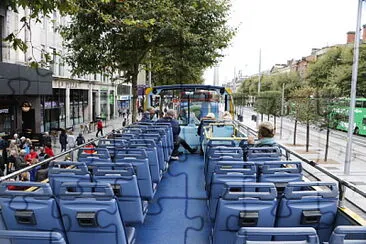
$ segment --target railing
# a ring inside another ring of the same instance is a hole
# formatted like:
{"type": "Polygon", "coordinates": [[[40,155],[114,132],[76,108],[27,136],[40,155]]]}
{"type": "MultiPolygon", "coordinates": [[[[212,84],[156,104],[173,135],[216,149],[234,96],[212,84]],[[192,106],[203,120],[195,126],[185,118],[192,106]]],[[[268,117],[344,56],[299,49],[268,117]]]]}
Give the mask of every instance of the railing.
{"type": "MultiPolygon", "coordinates": [[[[304,163],[310,166],[324,174],[334,180],[338,182],[339,187],[340,191],[339,200],[340,198],[340,207],[343,207],[345,205],[346,195],[345,197],[346,188],[348,188],[366,199],[366,192],[358,188],[353,184],[347,181],[340,178],[322,167],[318,165],[314,162],[291,150],[281,144],[279,144],[281,150],[285,151],[284,155],[283,156],[288,160],[290,159],[291,155],[302,161],[304,163]]],[[[257,131],[249,127],[244,125],[237,121],[235,121],[236,126],[238,126],[239,130],[247,132],[248,135],[252,135],[256,136],[257,135],[257,131]]],[[[322,180],[307,170],[306,172],[318,180],[322,180]]],[[[361,207],[356,205],[360,210],[365,211],[361,207]]],[[[352,203],[352,201],[348,200],[348,201],[352,203]]]]}
{"type": "Polygon", "coordinates": [[[0,178],[0,182],[7,181],[5,180],[13,179],[19,175],[25,172],[27,172],[37,167],[50,162],[54,161],[54,160],[64,156],[68,155],[73,152],[78,150],[81,148],[85,147],[85,146],[98,141],[101,139],[105,138],[112,134],[114,132],[111,132],[100,138],[94,138],[83,144],[75,147],[66,151],[49,158],[44,160],[40,162],[26,167],[1,177],[0,178]]]}

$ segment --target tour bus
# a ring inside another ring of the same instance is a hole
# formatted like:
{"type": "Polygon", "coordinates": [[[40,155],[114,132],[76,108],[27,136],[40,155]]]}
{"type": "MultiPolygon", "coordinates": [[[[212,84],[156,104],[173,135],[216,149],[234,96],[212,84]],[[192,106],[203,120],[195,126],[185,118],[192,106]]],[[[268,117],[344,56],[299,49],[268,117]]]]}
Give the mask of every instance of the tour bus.
{"type": "MultiPolygon", "coordinates": [[[[333,107],[331,115],[331,124],[336,129],[348,132],[349,109],[349,99],[342,99],[333,107]]],[[[366,135],[366,98],[356,98],[354,113],[354,121],[353,130],[354,134],[359,135],[366,135]]]]}
{"type": "Polygon", "coordinates": [[[304,243],[317,244],[366,243],[366,228],[365,213],[366,193],[353,184],[338,177],[282,145],[260,147],[248,144],[248,135],[257,135],[256,131],[243,125],[237,121],[220,120],[219,113],[223,111],[232,111],[231,93],[225,87],[197,85],[177,85],[147,88],[145,95],[147,107],[159,104],[159,109],[187,109],[187,121],[180,120],[182,129],[179,135],[192,147],[201,144],[203,153],[188,153],[181,147],[179,159],[172,160],[171,156],[175,143],[171,124],[158,121],[135,122],[123,128],[116,129],[103,137],[96,138],[68,151],[0,178],[0,243],[55,243],[59,244],[100,243],[132,244],[191,243],[216,244],[271,243],[304,243]],[[214,101],[190,100],[198,89],[200,94],[204,90],[216,92],[219,99],[214,101]],[[217,117],[203,125],[202,138],[197,134],[198,119],[207,112],[216,113],[217,117]],[[47,172],[48,178],[42,181],[20,181],[25,171],[37,175],[47,172]],[[199,102],[218,103],[218,112],[209,106],[193,109],[199,102]],[[75,161],[64,161],[65,155],[75,151],[75,161]]]}

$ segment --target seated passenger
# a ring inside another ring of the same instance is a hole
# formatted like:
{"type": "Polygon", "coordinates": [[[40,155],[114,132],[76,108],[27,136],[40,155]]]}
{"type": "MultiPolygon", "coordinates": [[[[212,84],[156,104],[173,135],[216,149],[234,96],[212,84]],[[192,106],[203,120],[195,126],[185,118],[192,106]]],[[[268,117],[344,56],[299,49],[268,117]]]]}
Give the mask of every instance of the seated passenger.
{"type": "Polygon", "coordinates": [[[174,144],[174,148],[171,157],[172,160],[178,160],[179,158],[179,154],[180,154],[178,150],[180,145],[181,145],[187,150],[191,153],[192,153],[196,152],[197,148],[192,149],[185,140],[180,137],[179,136],[181,128],[180,127],[179,122],[175,119],[176,115],[175,111],[170,109],[168,109],[164,117],[158,120],[158,122],[162,122],[171,124],[173,133],[174,144]]]}
{"type": "Polygon", "coordinates": [[[215,114],[211,113],[209,113],[204,117],[202,117],[199,125],[197,131],[197,135],[201,136],[203,131],[203,127],[204,121],[213,120],[215,120],[215,114]]]}
{"type": "Polygon", "coordinates": [[[256,142],[255,143],[254,136],[248,136],[248,143],[249,145],[253,145],[256,147],[260,147],[267,146],[271,147],[272,146],[276,146],[277,144],[274,140],[273,138],[275,134],[275,131],[273,126],[271,122],[267,121],[260,124],[259,123],[258,134],[258,139],[260,139],[256,142]]]}
{"type": "Polygon", "coordinates": [[[222,116],[221,119],[225,121],[232,121],[233,120],[232,116],[229,111],[225,111],[222,116]]]}

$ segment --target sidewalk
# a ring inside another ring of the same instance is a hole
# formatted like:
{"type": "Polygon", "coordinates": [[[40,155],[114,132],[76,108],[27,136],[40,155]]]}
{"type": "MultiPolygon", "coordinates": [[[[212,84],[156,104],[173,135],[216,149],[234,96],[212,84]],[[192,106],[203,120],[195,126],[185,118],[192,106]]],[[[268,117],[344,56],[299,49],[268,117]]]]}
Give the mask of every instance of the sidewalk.
{"type": "MultiPolygon", "coordinates": [[[[123,118],[121,117],[117,117],[117,118],[107,121],[105,126],[103,129],[103,135],[105,135],[109,133],[114,129],[118,129],[122,128],[122,124],[123,118]]],[[[92,139],[96,138],[96,134],[97,130],[93,128],[92,132],[83,134],[84,137],[86,142],[90,139],[92,139]]],[[[59,140],[57,137],[56,144],[52,144],[52,145],[55,155],[58,155],[61,151],[61,146],[59,142],[59,140]]],[[[73,135],[75,136],[75,140],[81,131],[81,129],[79,128],[74,130],[73,135]]],[[[131,120],[131,115],[129,119],[131,120]]]]}

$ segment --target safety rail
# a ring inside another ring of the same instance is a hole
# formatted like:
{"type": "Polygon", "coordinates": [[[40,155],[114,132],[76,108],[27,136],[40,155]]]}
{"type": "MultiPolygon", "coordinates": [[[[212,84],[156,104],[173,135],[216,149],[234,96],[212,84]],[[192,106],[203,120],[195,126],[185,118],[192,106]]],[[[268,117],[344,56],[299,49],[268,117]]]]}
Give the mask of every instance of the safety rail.
{"type": "Polygon", "coordinates": [[[46,159],[42,161],[32,165],[26,167],[1,177],[0,178],[0,182],[2,182],[11,179],[15,179],[13,178],[25,172],[27,172],[37,167],[53,161],[63,156],[65,156],[86,146],[94,142],[96,142],[109,136],[113,134],[113,132],[109,132],[111,133],[108,133],[103,137],[91,139],[89,141],[85,143],[68,150],[64,152],[62,152],[52,157],[46,159]]]}
{"type": "MultiPolygon", "coordinates": [[[[342,179],[312,161],[307,159],[301,155],[289,149],[285,146],[281,144],[278,144],[281,149],[285,151],[284,157],[288,160],[289,160],[291,155],[299,159],[303,162],[321,172],[325,174],[325,175],[338,182],[340,193],[339,197],[340,201],[340,205],[342,208],[344,204],[345,199],[346,201],[345,194],[346,187],[365,198],[366,198],[366,192],[365,192],[358,188],[353,184],[348,181],[342,179]]],[[[237,121],[234,121],[235,125],[238,126],[239,130],[246,131],[248,135],[257,135],[257,131],[245,125],[244,125],[237,121]]],[[[309,172],[305,170],[305,171],[318,180],[320,180],[320,179],[309,172]]]]}

